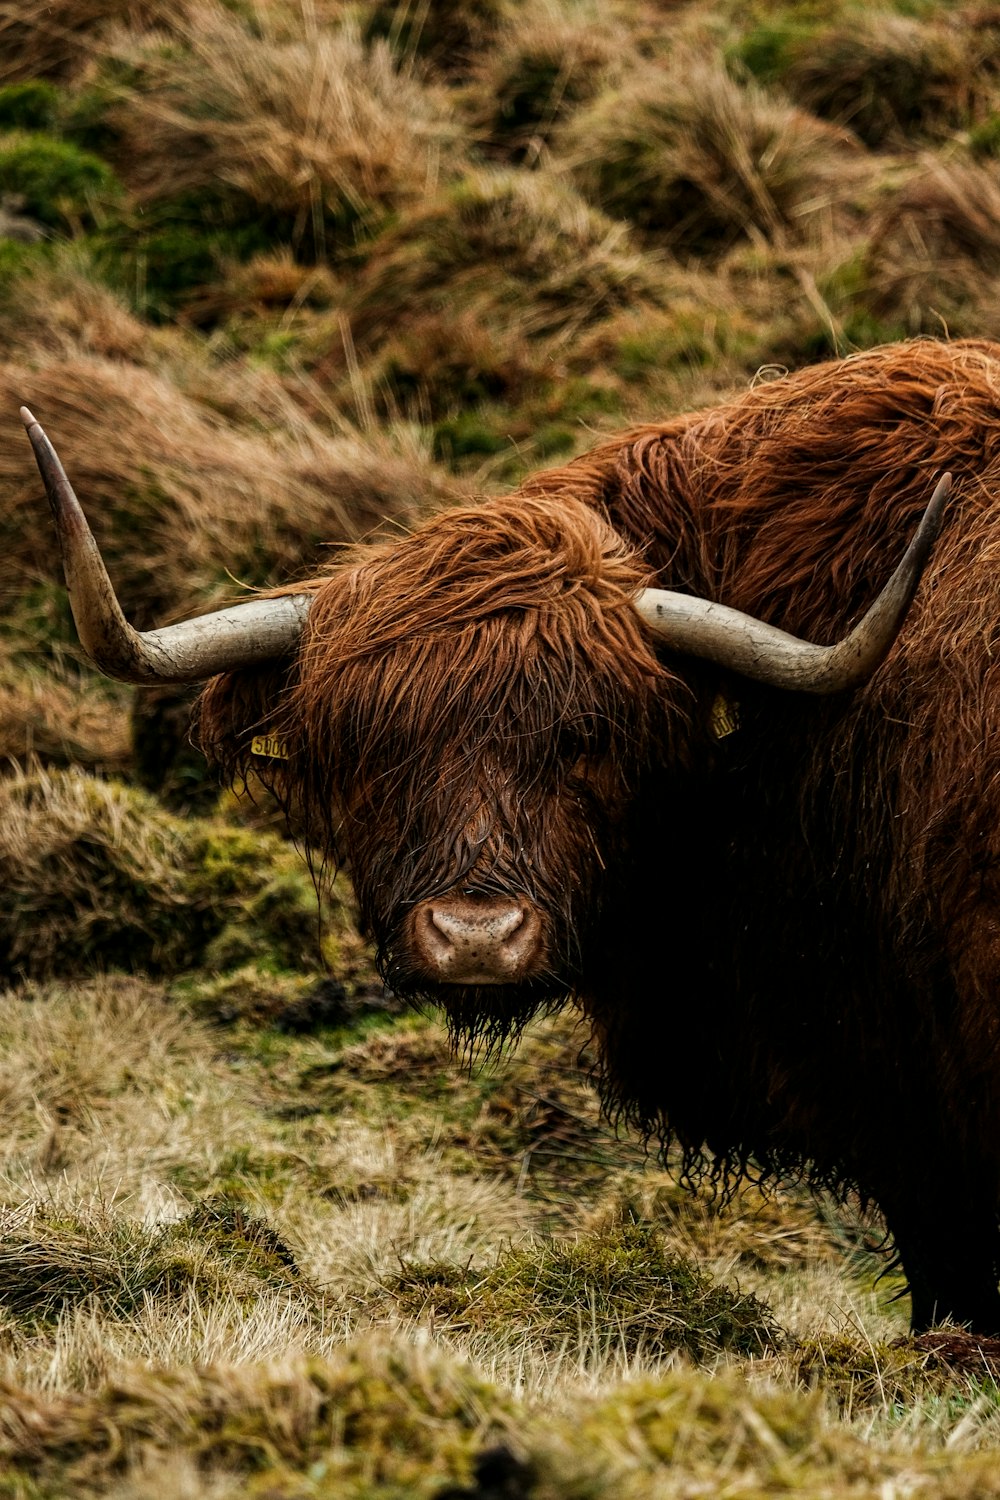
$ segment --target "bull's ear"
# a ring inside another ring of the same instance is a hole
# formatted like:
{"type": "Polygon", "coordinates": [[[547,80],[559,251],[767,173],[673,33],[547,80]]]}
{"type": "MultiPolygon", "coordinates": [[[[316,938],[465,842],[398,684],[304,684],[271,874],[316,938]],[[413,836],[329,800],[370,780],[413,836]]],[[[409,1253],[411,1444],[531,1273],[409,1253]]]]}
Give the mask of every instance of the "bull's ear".
{"type": "Polygon", "coordinates": [[[71,607],[82,646],[96,666],[110,677],[137,684],[201,682],[216,674],[285,656],[297,646],[311,603],[311,594],[303,592],[272,598],[260,598],[151,632],[137,632],[126,620],[87,520],[58,458],[43,429],[26,407],[20,410],[55,518],[71,607]]]}
{"type": "Polygon", "coordinates": [[[275,777],[281,779],[293,753],[292,735],[285,722],[288,694],[298,680],[297,660],[293,657],[215,675],[199,694],[192,720],[192,740],[229,785],[241,783],[252,772],[267,784],[275,777]]]}
{"type": "Polygon", "coordinates": [[[943,510],[953,478],[947,473],[938,482],[915,535],[894,574],[862,619],[844,639],[829,647],[803,641],[767,623],[721,604],[664,590],[646,589],[636,597],[635,606],[642,619],[667,643],[679,651],[716,662],[746,677],[788,690],[827,694],[858,686],[872,675],[891,649],[906,616],[940,527],[943,510]]]}

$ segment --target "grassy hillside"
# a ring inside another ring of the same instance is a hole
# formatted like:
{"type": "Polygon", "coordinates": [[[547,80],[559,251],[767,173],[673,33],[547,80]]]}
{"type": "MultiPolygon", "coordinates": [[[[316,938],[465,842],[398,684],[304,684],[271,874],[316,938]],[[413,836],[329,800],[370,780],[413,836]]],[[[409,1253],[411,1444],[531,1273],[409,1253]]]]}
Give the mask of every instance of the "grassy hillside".
{"type": "Polygon", "coordinates": [[[75,645],[39,484],[15,411],[26,401],[49,428],[88,508],[128,612],[141,627],[309,572],[333,545],[406,527],[463,495],[494,492],[628,422],[686,409],[804,363],[914,334],[1000,336],[1000,5],[816,0],[233,0],[0,0],[0,739],[0,1497],[531,1497],[1000,1495],[1000,1404],[995,1361],[946,1334],[907,1339],[907,1302],[875,1215],[786,1187],[767,1197],[747,1186],[729,1203],[696,1192],[598,1116],[587,1039],[571,1013],[537,1024],[509,1057],[454,1059],[437,1017],[404,1015],[376,980],[343,884],[318,901],[265,796],[221,796],[187,743],[188,696],[172,690],[137,693],[96,677],[75,645]]]}

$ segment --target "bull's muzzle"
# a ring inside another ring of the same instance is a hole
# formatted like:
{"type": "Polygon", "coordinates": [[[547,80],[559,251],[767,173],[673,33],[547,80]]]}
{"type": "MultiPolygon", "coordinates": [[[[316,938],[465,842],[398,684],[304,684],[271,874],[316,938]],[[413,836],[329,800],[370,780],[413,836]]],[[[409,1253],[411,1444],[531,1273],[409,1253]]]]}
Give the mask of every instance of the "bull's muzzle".
{"type": "Polygon", "coordinates": [[[516,984],[532,976],[540,963],[543,947],[543,923],[539,911],[525,897],[452,891],[420,903],[412,912],[412,944],[424,973],[440,984],[516,984]]]}

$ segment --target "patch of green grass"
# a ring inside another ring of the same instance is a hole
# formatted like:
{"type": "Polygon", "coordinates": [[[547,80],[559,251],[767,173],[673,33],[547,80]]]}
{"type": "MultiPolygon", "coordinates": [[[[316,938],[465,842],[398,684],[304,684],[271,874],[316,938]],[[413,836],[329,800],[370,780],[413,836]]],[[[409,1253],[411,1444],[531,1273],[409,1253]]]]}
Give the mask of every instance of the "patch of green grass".
{"type": "Polygon", "coordinates": [[[166,320],[197,302],[207,288],[224,281],[228,268],[283,242],[286,225],[242,194],[218,187],[144,205],[140,214],[133,209],[109,218],[92,240],[96,263],[110,283],[128,294],[138,312],[155,320],[166,320]]]}
{"type": "Polygon", "coordinates": [[[406,1264],[387,1290],[400,1312],[419,1318],[429,1315],[452,1333],[489,1333],[493,1338],[523,1337],[550,1350],[598,1343],[655,1359],[680,1349],[695,1359],[711,1358],[724,1350],[751,1356],[778,1346],[782,1336],[768,1308],[756,1297],[716,1285],[688,1259],[667,1252],[658,1233],[649,1225],[623,1221],[616,1229],[570,1241],[552,1240],[509,1250],[483,1271],[444,1263],[406,1264]]]}
{"type": "Polygon", "coordinates": [[[434,457],[449,464],[470,457],[474,458],[501,453],[510,446],[510,437],[495,428],[476,412],[462,412],[452,417],[444,419],[434,425],[434,457]]]}

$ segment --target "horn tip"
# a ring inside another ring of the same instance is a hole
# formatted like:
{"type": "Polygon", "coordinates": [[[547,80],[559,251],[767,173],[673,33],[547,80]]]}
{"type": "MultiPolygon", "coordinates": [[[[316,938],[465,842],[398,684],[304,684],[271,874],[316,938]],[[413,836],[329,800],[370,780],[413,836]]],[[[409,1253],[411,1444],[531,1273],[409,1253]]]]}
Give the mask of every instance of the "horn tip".
{"type": "Polygon", "coordinates": [[[19,412],[21,420],[27,429],[33,425],[38,425],[37,420],[27,406],[22,405],[19,412]]]}

